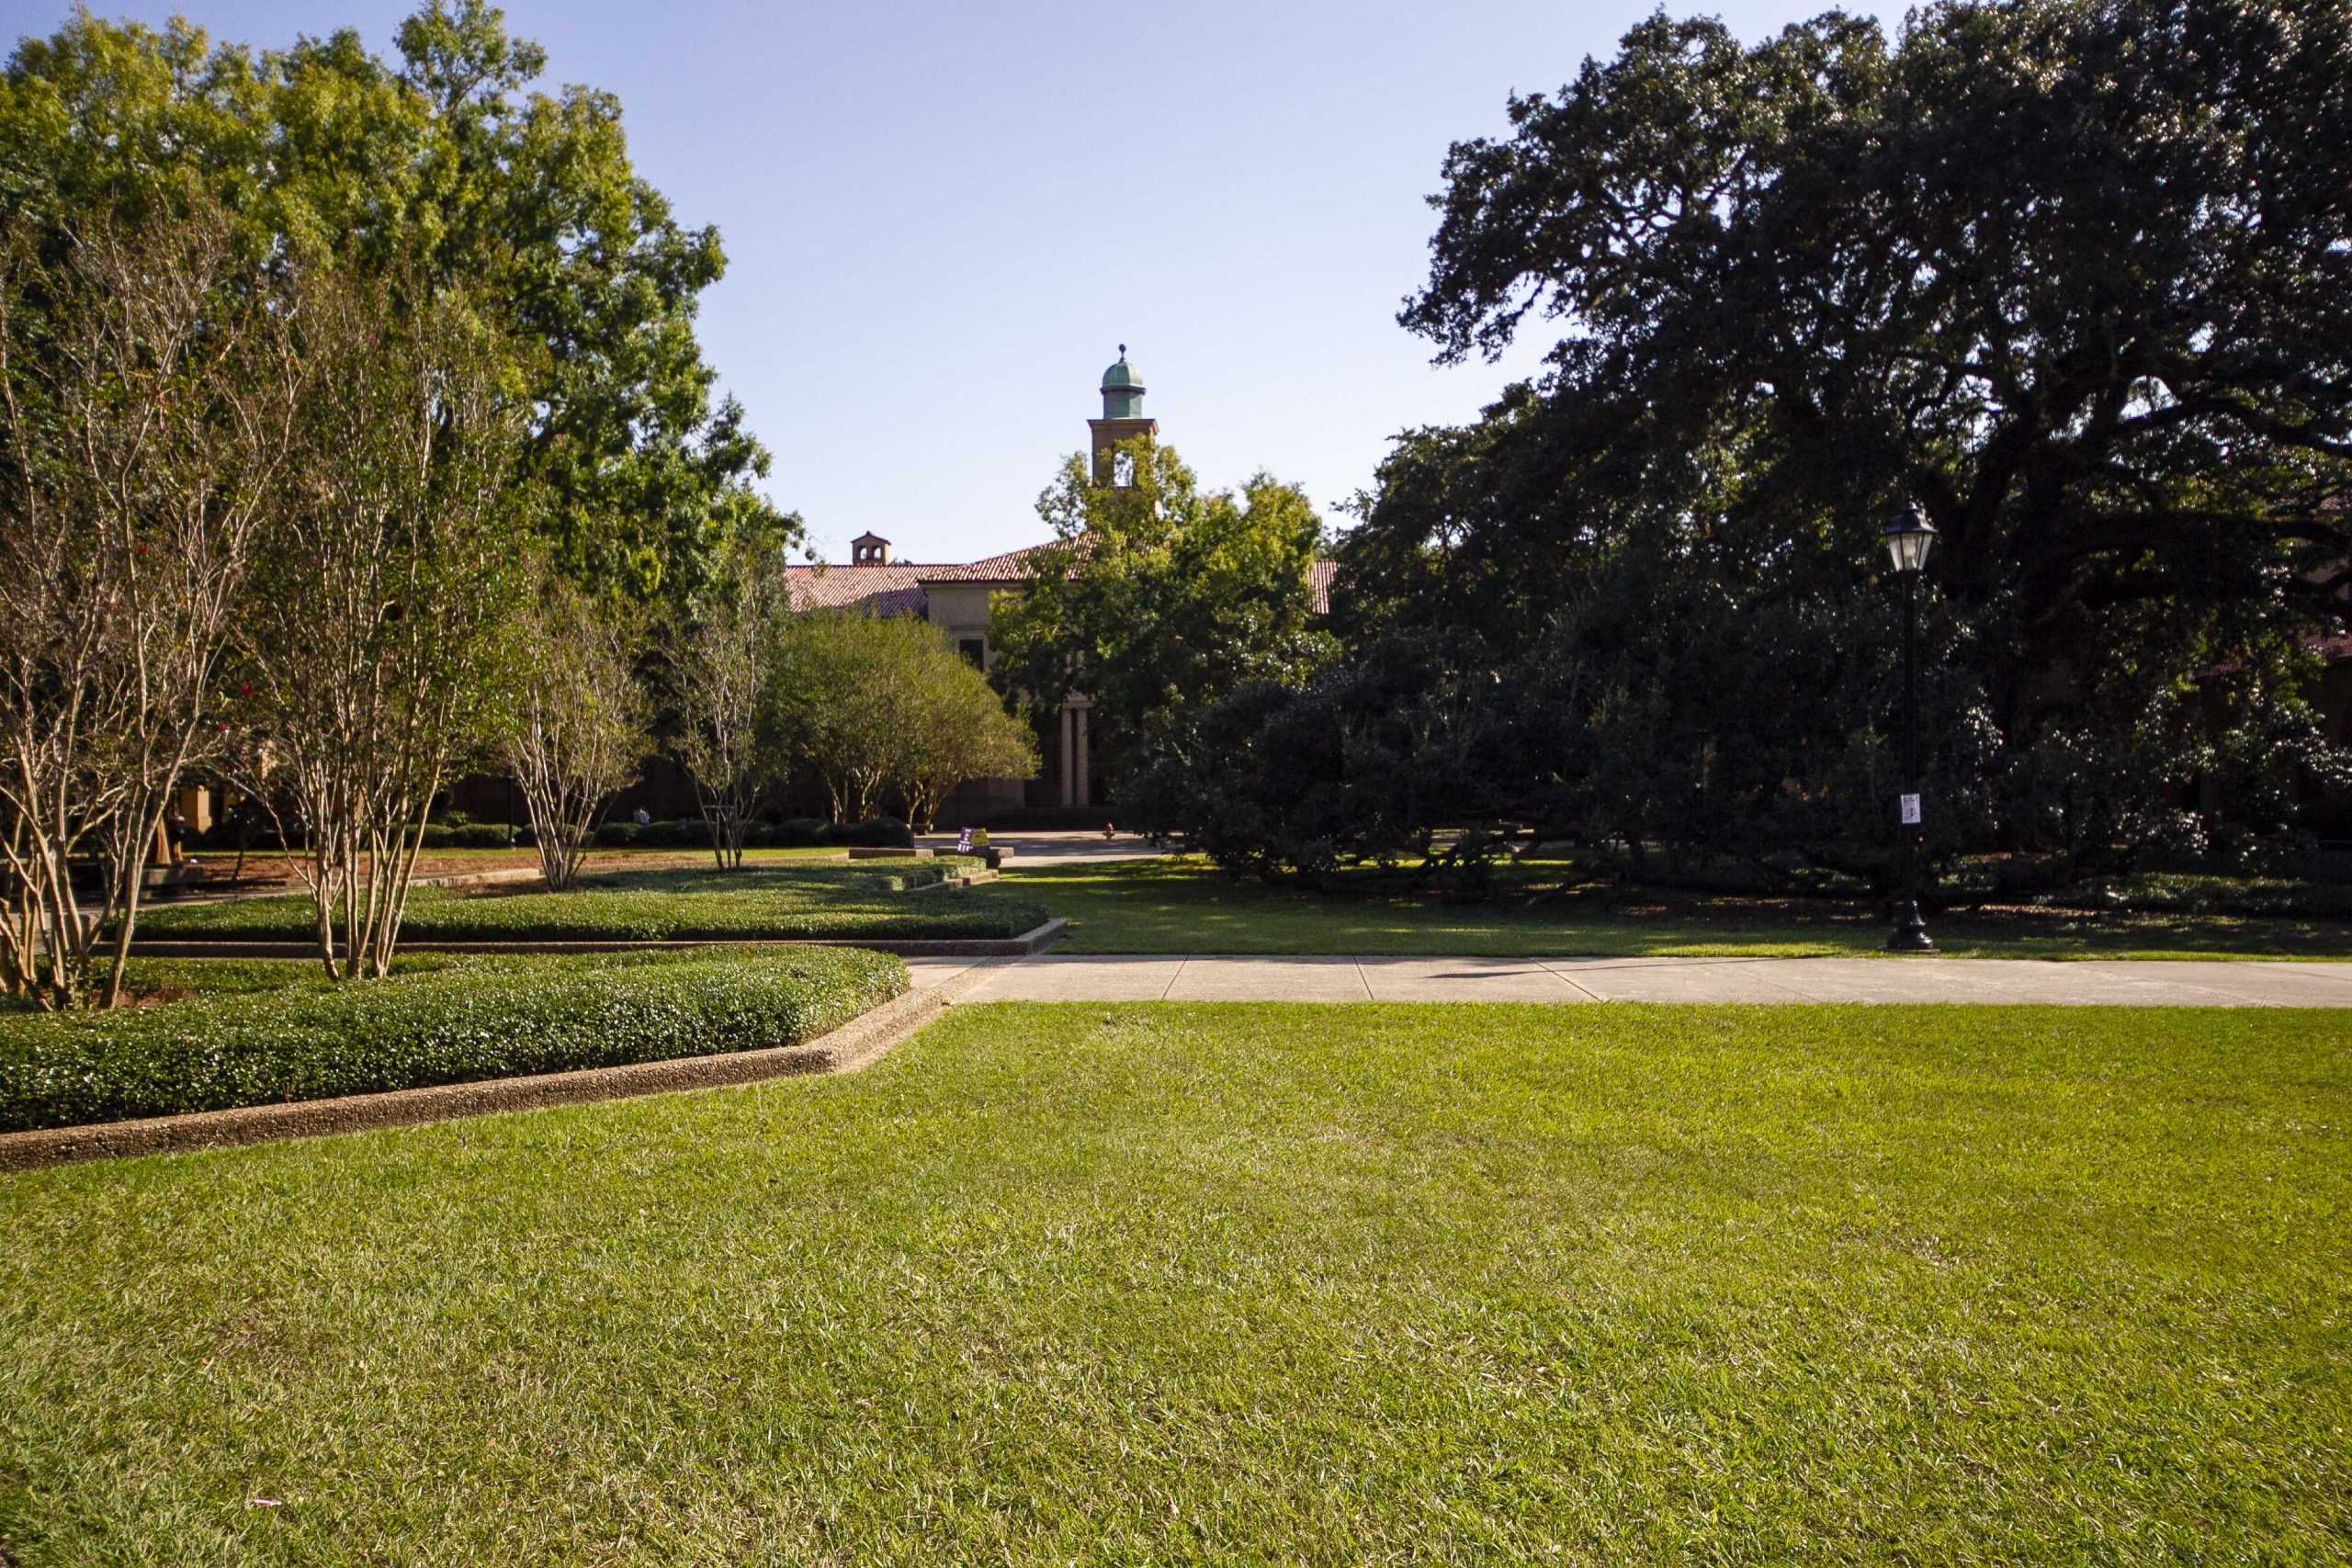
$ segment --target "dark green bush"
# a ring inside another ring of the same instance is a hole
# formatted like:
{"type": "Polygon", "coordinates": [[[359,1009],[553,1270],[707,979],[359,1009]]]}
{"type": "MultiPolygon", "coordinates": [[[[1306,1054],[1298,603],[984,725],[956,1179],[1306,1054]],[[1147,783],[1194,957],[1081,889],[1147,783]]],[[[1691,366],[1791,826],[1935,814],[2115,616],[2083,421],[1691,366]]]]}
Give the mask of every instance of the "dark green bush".
{"type": "Polygon", "coordinates": [[[428,824],[421,839],[421,846],[425,850],[503,848],[511,846],[527,846],[535,843],[535,837],[529,826],[469,822],[444,826],[428,824]]]}
{"type": "Polygon", "coordinates": [[[800,1043],[906,991],[910,980],[900,959],[866,951],[698,951],[577,958],[464,962],[437,971],[318,990],[221,997],[96,1015],[0,1015],[0,1132],[69,1125],[742,1051],[800,1043]]]}

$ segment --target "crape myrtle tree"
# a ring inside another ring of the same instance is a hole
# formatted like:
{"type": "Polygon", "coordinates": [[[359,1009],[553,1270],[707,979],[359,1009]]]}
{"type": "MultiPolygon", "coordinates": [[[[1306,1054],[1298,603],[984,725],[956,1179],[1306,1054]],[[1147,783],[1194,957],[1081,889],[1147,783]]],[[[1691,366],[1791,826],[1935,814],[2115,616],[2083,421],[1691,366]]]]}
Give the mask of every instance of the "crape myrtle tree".
{"type": "Polygon", "coordinates": [[[736,537],[720,565],[688,605],[666,660],[667,689],[676,723],[675,752],[695,787],[698,807],[708,829],[717,870],[741,869],[746,835],[762,795],[779,779],[781,763],[770,728],[776,649],[790,613],[782,537],[748,530],[736,537]]]}
{"type": "Polygon", "coordinates": [[[1201,712],[1250,682],[1301,680],[1333,653],[1332,641],[1312,625],[1311,570],[1323,536],[1321,524],[1305,493],[1261,472],[1236,491],[1204,491],[1173,448],[1145,440],[1123,445],[1114,468],[1129,482],[1101,485],[1085,457],[1069,457],[1036,504],[1056,542],[1028,558],[1033,578],[1023,593],[999,596],[991,614],[992,677],[1001,691],[1046,723],[1071,694],[1087,694],[1099,721],[1102,760],[1118,793],[1162,740],[1176,746],[1201,712]]]}
{"type": "Polygon", "coordinates": [[[182,777],[209,760],[222,733],[215,708],[220,668],[273,477],[287,454],[300,371],[288,347],[286,296],[276,282],[238,255],[224,213],[186,192],[133,220],[96,214],[51,231],[20,217],[0,231],[0,992],[51,1008],[118,1001],[148,859],[182,777]],[[86,856],[98,875],[88,901],[75,886],[76,862],[86,856]]]}
{"type": "Polygon", "coordinates": [[[2315,726],[2309,636],[2345,625],[2352,527],[2352,8],[2342,3],[2035,3],[1929,6],[1890,39],[1874,20],[1831,13],[1745,47],[1719,22],[1652,17],[1556,93],[1513,99],[1510,136],[1456,143],[1446,161],[1429,280],[1400,317],[1450,361],[1498,352],[1540,322],[1561,333],[1536,381],[1513,387],[1473,427],[1410,433],[1385,462],[1344,549],[1340,623],[1353,639],[1419,626],[1476,627],[1503,689],[1550,696],[1553,748],[1510,792],[1588,831],[1835,858],[1884,839],[1897,599],[1879,579],[1875,532],[1898,506],[1916,502],[1940,532],[1923,606],[1930,787],[1945,847],[1999,839],[2094,859],[2166,842],[2197,849],[2205,826],[2176,807],[2199,774],[2272,781],[2245,809],[2288,811],[2297,784],[2342,782],[2345,762],[2315,726]]]}
{"type": "Polygon", "coordinates": [[[794,616],[781,630],[772,671],[767,726],[773,752],[808,769],[824,786],[835,822],[868,820],[895,792],[916,829],[927,829],[945,794],[972,777],[1032,777],[1038,762],[1028,726],[1009,714],[983,674],[961,656],[940,629],[915,618],[812,610],[794,616]]]}
{"type": "Polygon", "coordinates": [[[366,324],[331,309],[299,353],[355,373],[353,402],[390,421],[371,433],[328,406],[305,409],[300,473],[274,518],[273,576],[242,650],[249,664],[229,763],[304,841],[322,901],[320,939],[340,974],[379,973],[396,937],[415,843],[403,828],[418,788],[489,756],[513,648],[490,633],[517,600],[522,563],[544,557],[585,592],[679,613],[700,593],[738,533],[788,525],[752,487],[768,462],[733,403],[718,403],[692,328],[696,299],[724,266],[715,232],[684,228],[630,166],[616,100],[592,90],[531,91],[545,58],[479,0],[433,1],[401,26],[396,63],[369,55],[350,29],[259,54],[175,23],[161,32],[76,15],[50,38],[23,40],[0,78],[0,193],[47,253],[91,222],[135,223],[195,194],[227,213],[235,253],[263,264],[273,283],[332,275],[345,290],[378,290],[384,362],[354,360],[366,324]],[[326,689],[307,694],[290,675],[307,613],[327,617],[326,689]],[[340,527],[329,552],[308,563],[280,547],[305,529],[340,527]],[[317,510],[339,492],[361,497],[359,514],[332,525],[317,510]],[[352,661],[382,650],[390,663],[371,691],[352,661]],[[329,750],[330,722],[356,725],[344,757],[329,750]],[[381,558],[365,558],[363,524],[385,529],[381,558]],[[449,615],[419,619],[428,597],[449,615]],[[416,498],[451,513],[425,519],[416,498]]]}
{"type": "Polygon", "coordinates": [[[638,671],[637,643],[628,614],[610,603],[599,604],[559,577],[543,582],[536,604],[520,620],[521,677],[509,728],[499,744],[500,759],[516,781],[526,803],[543,877],[549,890],[568,890],[576,884],[599,813],[611,795],[637,781],[640,761],[650,750],[650,702],[638,671]]]}
{"type": "Polygon", "coordinates": [[[932,629],[933,645],[924,649],[905,692],[906,715],[899,735],[892,779],[914,831],[929,831],[948,795],[964,783],[979,778],[1030,779],[1039,771],[1035,736],[1028,724],[1010,712],[983,672],[951,647],[944,633],[932,629]]]}
{"type": "Polygon", "coordinates": [[[389,972],[433,800],[462,767],[487,759],[511,725],[521,677],[517,628],[530,603],[530,487],[514,482],[530,412],[526,378],[516,373],[511,347],[452,297],[416,304],[388,278],[318,275],[308,281],[295,320],[308,374],[293,452],[266,517],[238,637],[246,732],[241,784],[277,810],[289,855],[313,897],[320,959],[336,978],[379,977],[389,972]]]}

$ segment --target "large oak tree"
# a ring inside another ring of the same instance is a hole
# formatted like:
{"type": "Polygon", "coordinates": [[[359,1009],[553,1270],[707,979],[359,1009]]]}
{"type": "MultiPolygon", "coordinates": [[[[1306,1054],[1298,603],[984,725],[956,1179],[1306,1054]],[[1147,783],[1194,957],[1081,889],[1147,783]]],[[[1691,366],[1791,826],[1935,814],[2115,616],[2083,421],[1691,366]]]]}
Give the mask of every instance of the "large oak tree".
{"type": "Polygon", "coordinates": [[[1512,99],[1510,136],[1457,143],[1447,158],[1429,279],[1400,317],[1449,360],[1496,352],[1542,323],[1557,335],[1542,377],[1510,389],[1476,427],[1411,433],[1385,463],[1350,546],[1342,599],[1352,626],[1474,626],[1501,660],[1535,654],[1592,675],[1585,689],[1656,700],[1657,757],[1677,774],[1668,817],[1755,817],[1872,777],[1860,733],[1883,721],[1893,630],[1872,536],[1896,508],[1916,502],[1943,535],[1931,565],[1936,755],[2020,832],[2039,822],[2081,846],[2201,771],[2329,773],[2341,761],[2311,743],[2306,639],[2345,623],[2352,547],[2352,8],[2338,0],[2039,0],[1929,6],[1890,39],[1874,21],[1833,12],[1746,46],[1718,22],[1651,17],[1558,91],[1512,99]]]}

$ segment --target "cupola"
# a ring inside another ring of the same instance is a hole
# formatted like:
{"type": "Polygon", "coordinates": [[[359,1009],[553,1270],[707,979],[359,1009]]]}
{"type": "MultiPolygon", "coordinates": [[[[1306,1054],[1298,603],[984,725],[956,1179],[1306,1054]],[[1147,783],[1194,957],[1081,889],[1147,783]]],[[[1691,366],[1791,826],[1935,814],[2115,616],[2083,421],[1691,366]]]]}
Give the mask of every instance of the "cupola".
{"type": "Polygon", "coordinates": [[[1120,357],[1103,371],[1101,389],[1103,400],[1103,418],[1107,420],[1139,419],[1143,417],[1142,400],[1146,388],[1136,376],[1126,358],[1126,345],[1120,344],[1120,357]]]}

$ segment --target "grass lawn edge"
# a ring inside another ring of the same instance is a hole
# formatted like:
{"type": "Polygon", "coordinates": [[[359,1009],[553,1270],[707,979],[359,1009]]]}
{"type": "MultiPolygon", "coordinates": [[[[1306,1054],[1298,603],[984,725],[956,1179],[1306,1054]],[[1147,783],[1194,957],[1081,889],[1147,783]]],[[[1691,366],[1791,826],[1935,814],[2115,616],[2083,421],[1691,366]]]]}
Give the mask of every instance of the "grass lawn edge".
{"type": "Polygon", "coordinates": [[[89,1161],[195,1152],[252,1144],[312,1137],[759,1082],[785,1077],[852,1072],[874,1062],[921,1030],[978,976],[966,976],[947,986],[910,991],[858,1014],[815,1039],[776,1047],[401,1089],[0,1134],[0,1174],[89,1161]]]}

